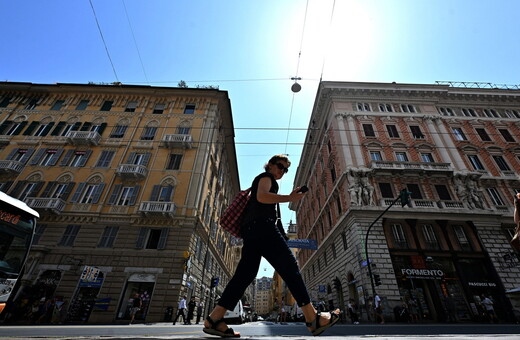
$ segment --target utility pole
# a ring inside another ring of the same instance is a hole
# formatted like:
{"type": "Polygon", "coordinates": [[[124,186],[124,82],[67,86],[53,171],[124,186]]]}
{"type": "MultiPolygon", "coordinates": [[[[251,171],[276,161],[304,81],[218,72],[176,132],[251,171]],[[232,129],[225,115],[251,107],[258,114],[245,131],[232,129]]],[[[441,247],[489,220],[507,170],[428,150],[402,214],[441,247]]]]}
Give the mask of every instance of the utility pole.
{"type": "Polygon", "coordinates": [[[368,255],[368,239],[369,233],[371,229],[375,224],[397,201],[401,200],[402,208],[407,204],[411,208],[410,198],[411,192],[407,191],[407,189],[402,189],[399,195],[394,200],[372,223],[367,230],[365,238],[365,253],[366,261],[372,289],[373,297],[375,300],[376,292],[373,275],[372,270],[372,265],[368,255]]]}

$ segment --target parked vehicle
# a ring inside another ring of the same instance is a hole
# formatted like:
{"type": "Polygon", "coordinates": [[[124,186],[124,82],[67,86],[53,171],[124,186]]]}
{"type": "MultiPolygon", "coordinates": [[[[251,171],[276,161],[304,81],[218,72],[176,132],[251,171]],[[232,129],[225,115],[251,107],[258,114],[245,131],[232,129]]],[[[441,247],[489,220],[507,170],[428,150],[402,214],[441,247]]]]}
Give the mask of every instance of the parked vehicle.
{"type": "Polygon", "coordinates": [[[242,302],[239,300],[239,301],[233,310],[228,310],[224,316],[225,322],[231,324],[241,324],[245,321],[246,317],[243,306],[242,302]]]}

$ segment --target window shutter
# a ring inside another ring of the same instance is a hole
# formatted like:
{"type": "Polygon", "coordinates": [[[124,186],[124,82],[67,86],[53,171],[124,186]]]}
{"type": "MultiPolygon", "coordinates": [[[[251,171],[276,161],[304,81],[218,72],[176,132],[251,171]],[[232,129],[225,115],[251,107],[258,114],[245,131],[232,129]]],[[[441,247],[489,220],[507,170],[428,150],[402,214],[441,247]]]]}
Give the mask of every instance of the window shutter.
{"type": "Polygon", "coordinates": [[[159,192],[160,192],[162,186],[160,185],[154,185],[152,191],[150,199],[150,201],[158,201],[159,192]]]}
{"type": "Polygon", "coordinates": [[[25,185],[28,182],[26,181],[18,181],[14,188],[13,189],[10,193],[10,195],[16,198],[18,197],[22,189],[25,185]]]}
{"type": "Polygon", "coordinates": [[[102,123],[100,126],[99,130],[98,131],[99,135],[103,135],[102,134],[106,128],[107,124],[108,123],[102,123]]]}
{"type": "Polygon", "coordinates": [[[108,204],[111,205],[115,204],[115,202],[120,191],[122,187],[122,184],[118,184],[116,185],[115,185],[114,189],[110,198],[108,204]]]}
{"type": "Polygon", "coordinates": [[[30,165],[37,165],[40,161],[43,156],[46,152],[47,150],[46,148],[42,148],[37,151],[35,157],[31,160],[30,165]]]}
{"type": "Polygon", "coordinates": [[[56,181],[52,181],[48,183],[41,196],[41,197],[45,198],[49,197],[49,194],[50,192],[57,182],[56,181]]]}
{"type": "Polygon", "coordinates": [[[161,232],[157,247],[157,249],[165,249],[166,247],[166,242],[168,237],[169,229],[170,228],[161,228],[161,232]]]}
{"type": "Polygon", "coordinates": [[[131,152],[127,160],[126,164],[133,164],[134,161],[136,156],[136,152],[131,152]]]}
{"type": "Polygon", "coordinates": [[[37,182],[31,191],[28,195],[28,197],[36,197],[36,196],[41,189],[45,183],[44,181],[41,181],[37,182]]]}
{"type": "Polygon", "coordinates": [[[66,201],[72,190],[75,185],[75,182],[69,182],[67,186],[64,192],[63,191],[62,199],[66,201]]]}
{"type": "Polygon", "coordinates": [[[9,182],[5,182],[1,188],[1,192],[2,191],[5,193],[7,193],[9,189],[13,183],[13,181],[7,181],[9,182]]]}
{"type": "Polygon", "coordinates": [[[84,188],[87,183],[85,182],[81,182],[78,186],[78,187],[72,197],[70,201],[74,203],[79,201],[80,196],[82,193],[84,188]]]}
{"type": "Polygon", "coordinates": [[[9,154],[6,159],[8,160],[12,160],[15,154],[16,155],[18,152],[19,148],[14,148],[9,154]]]}
{"type": "Polygon", "coordinates": [[[61,156],[64,150],[64,149],[61,148],[56,151],[56,152],[52,157],[48,165],[50,166],[55,166],[58,160],[61,156]]]}
{"type": "Polygon", "coordinates": [[[129,206],[130,204],[131,206],[135,204],[139,191],[140,187],[140,185],[135,185],[134,188],[132,195],[129,202],[129,206]]]}
{"type": "Polygon", "coordinates": [[[95,204],[97,204],[99,201],[101,195],[103,191],[105,184],[106,183],[99,183],[96,188],[95,192],[93,195],[92,203],[95,204]]]}
{"type": "Polygon", "coordinates": [[[89,131],[92,124],[91,122],[84,122],[81,127],[80,130],[81,131],[89,131]]]}
{"type": "Polygon", "coordinates": [[[141,165],[146,166],[147,166],[151,157],[151,153],[150,152],[146,152],[144,155],[143,160],[141,164],[141,165]]]}
{"type": "Polygon", "coordinates": [[[80,122],[76,122],[72,127],[70,131],[78,131],[80,127],[83,124],[80,122]]]}
{"type": "Polygon", "coordinates": [[[92,150],[88,149],[90,150],[87,150],[85,154],[81,159],[78,165],[79,167],[83,167],[85,165],[89,158],[92,152],[92,150]]]}
{"type": "Polygon", "coordinates": [[[23,133],[23,135],[28,136],[30,136],[34,130],[40,123],[39,121],[33,121],[29,126],[23,133]]]}
{"type": "Polygon", "coordinates": [[[31,157],[35,150],[34,148],[29,148],[25,154],[24,154],[20,160],[21,163],[25,165],[27,162],[31,157]]]}
{"type": "Polygon", "coordinates": [[[140,249],[144,248],[144,244],[147,232],[148,232],[149,228],[141,227],[140,230],[139,234],[137,239],[135,248],[140,249]]]}
{"type": "Polygon", "coordinates": [[[74,154],[75,150],[71,149],[69,149],[62,160],[60,164],[60,166],[67,166],[73,154],[74,154]]]}
{"type": "Polygon", "coordinates": [[[4,129],[5,131],[7,127],[11,125],[12,121],[6,120],[8,121],[4,121],[0,126],[0,134],[4,134],[4,129]]]}
{"type": "Polygon", "coordinates": [[[171,202],[172,201],[173,191],[174,190],[174,186],[170,185],[168,185],[167,188],[167,202],[171,202]]]}

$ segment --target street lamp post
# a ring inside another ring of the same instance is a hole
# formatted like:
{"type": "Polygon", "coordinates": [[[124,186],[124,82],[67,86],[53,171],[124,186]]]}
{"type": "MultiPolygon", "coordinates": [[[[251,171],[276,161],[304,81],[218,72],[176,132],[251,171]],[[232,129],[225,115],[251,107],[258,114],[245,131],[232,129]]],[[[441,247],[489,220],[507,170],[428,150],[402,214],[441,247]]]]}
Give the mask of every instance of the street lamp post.
{"type": "Polygon", "coordinates": [[[376,293],[371,264],[368,254],[368,239],[369,233],[371,229],[384,214],[400,199],[402,206],[406,205],[410,206],[410,198],[411,192],[407,191],[407,189],[402,189],[398,197],[394,199],[391,203],[372,223],[367,230],[365,238],[365,254],[372,291],[374,300],[375,299],[376,293]]]}

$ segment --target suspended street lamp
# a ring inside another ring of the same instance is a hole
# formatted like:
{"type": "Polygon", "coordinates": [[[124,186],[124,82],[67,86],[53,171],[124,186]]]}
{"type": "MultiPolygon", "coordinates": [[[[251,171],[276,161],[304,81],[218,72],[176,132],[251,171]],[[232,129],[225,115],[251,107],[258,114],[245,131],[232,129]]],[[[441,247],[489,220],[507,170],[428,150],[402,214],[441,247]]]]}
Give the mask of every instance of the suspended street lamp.
{"type": "Polygon", "coordinates": [[[297,93],[301,90],[301,85],[296,81],[301,80],[301,77],[293,77],[290,79],[295,81],[293,85],[291,87],[292,92],[297,93]]]}

